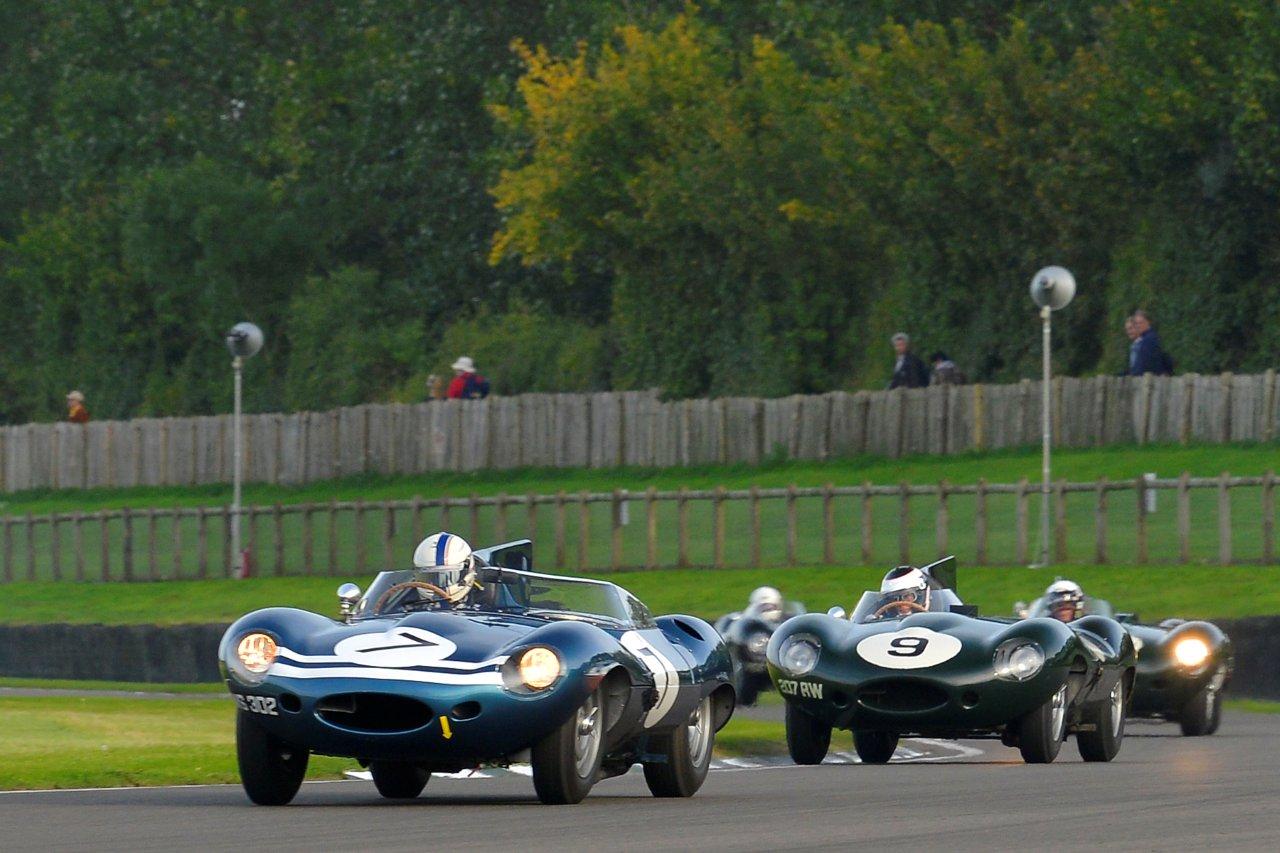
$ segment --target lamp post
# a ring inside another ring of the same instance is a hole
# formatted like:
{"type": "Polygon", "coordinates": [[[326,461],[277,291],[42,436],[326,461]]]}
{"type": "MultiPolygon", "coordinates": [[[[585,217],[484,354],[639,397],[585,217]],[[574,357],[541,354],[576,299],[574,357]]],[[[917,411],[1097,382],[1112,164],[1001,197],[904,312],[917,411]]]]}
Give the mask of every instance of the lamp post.
{"type": "Polygon", "coordinates": [[[1067,269],[1059,266],[1048,266],[1038,271],[1032,279],[1030,290],[1031,297],[1040,310],[1042,329],[1043,362],[1042,367],[1042,484],[1040,554],[1037,566],[1047,566],[1050,561],[1050,545],[1051,443],[1052,439],[1051,412],[1051,313],[1067,306],[1074,296],[1076,288],[1075,279],[1067,269]]]}
{"type": "Polygon", "coordinates": [[[246,572],[246,562],[241,550],[240,522],[241,516],[242,462],[243,451],[242,422],[242,374],[244,361],[258,353],[263,345],[264,338],[261,329],[252,323],[240,322],[228,331],[225,337],[227,346],[233,357],[232,365],[234,378],[233,428],[233,497],[231,515],[232,560],[237,562],[229,567],[235,577],[243,577],[246,572]]]}

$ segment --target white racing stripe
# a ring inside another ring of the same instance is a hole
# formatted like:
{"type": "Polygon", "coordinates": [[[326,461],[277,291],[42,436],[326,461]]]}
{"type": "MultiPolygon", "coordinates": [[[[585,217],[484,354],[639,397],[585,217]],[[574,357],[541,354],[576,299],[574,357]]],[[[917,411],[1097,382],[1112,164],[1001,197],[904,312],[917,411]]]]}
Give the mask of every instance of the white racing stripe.
{"type": "Polygon", "coordinates": [[[277,661],[270,669],[269,675],[287,678],[309,679],[330,678],[344,678],[411,682],[450,685],[491,685],[500,686],[504,683],[500,672],[432,672],[416,670],[366,667],[352,665],[325,667],[297,667],[277,661]]]}
{"type": "MultiPolygon", "coordinates": [[[[308,655],[296,652],[281,646],[278,651],[278,657],[300,663],[325,663],[349,665],[359,665],[359,661],[353,660],[350,656],[330,655],[308,655]]],[[[465,671],[472,671],[500,665],[506,662],[509,656],[501,656],[478,662],[443,660],[433,660],[426,664],[435,668],[465,671]]]]}

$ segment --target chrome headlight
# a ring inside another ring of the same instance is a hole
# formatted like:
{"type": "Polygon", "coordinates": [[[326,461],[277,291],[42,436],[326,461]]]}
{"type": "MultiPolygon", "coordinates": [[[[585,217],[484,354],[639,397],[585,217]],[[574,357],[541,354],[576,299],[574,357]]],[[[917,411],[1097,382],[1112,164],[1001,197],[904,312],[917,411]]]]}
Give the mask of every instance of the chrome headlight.
{"type": "Polygon", "coordinates": [[[558,655],[549,648],[537,646],[526,650],[520,655],[517,668],[521,683],[530,691],[539,691],[548,688],[561,676],[562,667],[558,655]]]}
{"type": "Polygon", "coordinates": [[[792,635],[784,640],[778,652],[779,666],[791,676],[802,676],[812,671],[817,664],[821,647],[820,641],[815,637],[807,635],[792,635]]]}
{"type": "Polygon", "coordinates": [[[246,684],[257,684],[263,681],[269,669],[278,656],[278,646],[274,637],[262,632],[252,632],[243,636],[238,642],[228,661],[228,666],[237,679],[246,684]]]}
{"type": "Polygon", "coordinates": [[[1042,670],[1046,659],[1042,649],[1035,641],[1019,638],[1015,638],[1006,641],[997,648],[993,659],[993,663],[996,677],[1004,680],[1017,681],[1025,681],[1035,676],[1042,670]]]}
{"type": "Polygon", "coordinates": [[[1173,654],[1176,661],[1179,665],[1189,670],[1194,674],[1202,670],[1210,655],[1209,645],[1201,637],[1187,636],[1176,641],[1173,647],[1173,654]]]}
{"type": "Polygon", "coordinates": [[[748,636],[745,646],[748,652],[752,657],[758,658],[763,656],[767,647],[770,638],[768,633],[761,631],[757,631],[748,636]]]}

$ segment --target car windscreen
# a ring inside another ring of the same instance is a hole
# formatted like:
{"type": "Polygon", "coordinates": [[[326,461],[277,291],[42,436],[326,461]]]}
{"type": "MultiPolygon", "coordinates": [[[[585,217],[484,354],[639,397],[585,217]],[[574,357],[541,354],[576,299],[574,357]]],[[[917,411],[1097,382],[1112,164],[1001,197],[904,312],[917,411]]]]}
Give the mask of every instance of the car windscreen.
{"type": "MultiPolygon", "coordinates": [[[[1099,615],[1109,617],[1114,617],[1114,611],[1109,601],[1086,596],[1082,610],[1084,615],[1099,615]]],[[[1052,617],[1044,597],[1036,599],[1029,607],[1027,613],[1027,618],[1038,617],[1052,617]]]]}
{"type": "Polygon", "coordinates": [[[863,593],[849,619],[854,622],[867,622],[901,618],[916,612],[950,612],[951,607],[962,603],[958,596],[951,589],[938,589],[928,588],[923,611],[913,607],[901,606],[901,597],[899,592],[868,591],[863,593]]]}
{"type": "Polygon", "coordinates": [[[363,618],[385,614],[425,610],[456,610],[466,612],[526,613],[552,618],[602,620],[630,627],[644,627],[652,624],[652,618],[645,606],[624,590],[612,583],[503,569],[483,568],[480,572],[477,587],[462,601],[452,606],[441,602],[430,593],[410,589],[382,603],[381,612],[374,612],[383,597],[394,585],[417,580],[432,581],[431,572],[412,570],[383,572],[378,575],[355,610],[355,616],[363,618]]]}

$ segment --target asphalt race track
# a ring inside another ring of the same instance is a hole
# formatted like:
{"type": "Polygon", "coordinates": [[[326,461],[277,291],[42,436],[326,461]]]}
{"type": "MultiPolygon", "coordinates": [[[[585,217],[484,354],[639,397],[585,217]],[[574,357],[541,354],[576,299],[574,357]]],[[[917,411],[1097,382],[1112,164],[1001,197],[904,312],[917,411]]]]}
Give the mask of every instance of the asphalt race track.
{"type": "MultiPolygon", "coordinates": [[[[693,800],[654,800],[637,774],[606,781],[580,806],[544,807],[535,801],[530,780],[513,774],[466,780],[434,778],[418,801],[384,801],[367,781],[307,783],[292,806],[270,809],[249,806],[238,786],[0,793],[0,847],[7,850],[360,850],[501,849],[508,851],[594,849],[650,850],[809,848],[849,849],[866,843],[889,849],[987,850],[991,849],[1280,850],[1280,716],[1230,713],[1215,737],[1182,738],[1174,726],[1132,725],[1118,760],[1109,765],[1085,765],[1069,741],[1053,766],[1026,766],[998,742],[966,741],[958,752],[910,741],[917,759],[874,768],[847,764],[805,768],[783,766],[716,770],[693,800]]],[[[832,746],[847,747],[841,732],[832,746]]]]}

